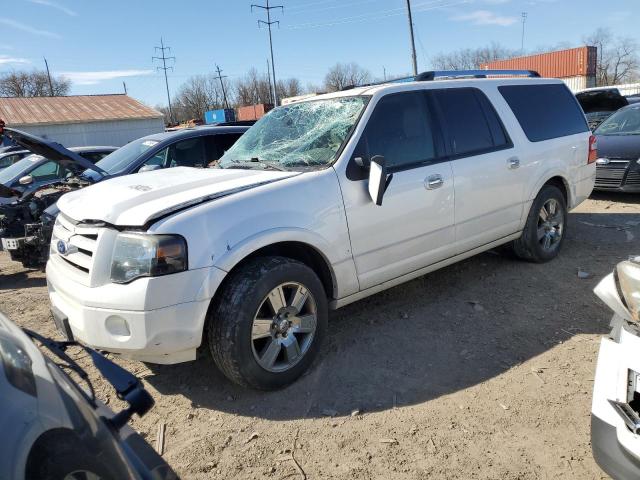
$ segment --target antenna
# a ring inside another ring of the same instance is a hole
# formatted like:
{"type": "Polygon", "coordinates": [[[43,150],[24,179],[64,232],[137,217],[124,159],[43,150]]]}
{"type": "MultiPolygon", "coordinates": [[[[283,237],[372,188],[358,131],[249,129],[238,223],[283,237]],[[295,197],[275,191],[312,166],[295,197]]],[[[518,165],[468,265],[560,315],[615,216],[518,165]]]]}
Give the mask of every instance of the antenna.
{"type": "Polygon", "coordinates": [[[271,16],[270,12],[274,9],[280,9],[283,14],[284,12],[284,8],[282,5],[272,6],[269,5],[269,0],[266,0],[266,5],[262,5],[254,4],[251,5],[251,12],[255,8],[259,8],[264,10],[267,14],[267,21],[259,20],[258,21],[259,28],[262,24],[267,25],[269,34],[269,40],[271,56],[271,66],[273,78],[273,90],[274,106],[278,106],[277,88],[276,85],[277,85],[275,71],[273,48],[271,26],[276,23],[279,27],[280,21],[271,21],[271,16]]]}
{"type": "Polygon", "coordinates": [[[151,60],[162,60],[162,66],[157,66],[156,69],[164,71],[165,80],[167,96],[169,112],[169,120],[172,124],[174,121],[171,104],[169,91],[167,73],[167,69],[173,71],[173,67],[166,65],[167,60],[171,60],[175,62],[175,56],[166,56],[165,51],[169,51],[172,49],[169,47],[164,45],[162,36],[161,39],[161,47],[155,47],[155,51],[160,51],[160,57],[153,56],[151,60]]]}

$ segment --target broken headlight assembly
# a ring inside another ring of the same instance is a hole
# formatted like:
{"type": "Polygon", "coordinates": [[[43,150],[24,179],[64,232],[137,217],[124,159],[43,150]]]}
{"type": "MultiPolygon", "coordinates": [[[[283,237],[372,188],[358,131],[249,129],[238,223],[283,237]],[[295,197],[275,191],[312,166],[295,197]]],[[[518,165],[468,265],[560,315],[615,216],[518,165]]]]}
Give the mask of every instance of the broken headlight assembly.
{"type": "Polygon", "coordinates": [[[640,255],[629,260],[621,262],[617,265],[615,273],[619,290],[623,301],[629,313],[632,320],[636,322],[640,322],[640,255]]]}
{"type": "Polygon", "coordinates": [[[111,282],[125,284],[142,277],[153,277],[187,271],[187,247],[185,239],[178,235],[160,235],[129,233],[119,233],[115,241],[111,265],[111,282]]]}

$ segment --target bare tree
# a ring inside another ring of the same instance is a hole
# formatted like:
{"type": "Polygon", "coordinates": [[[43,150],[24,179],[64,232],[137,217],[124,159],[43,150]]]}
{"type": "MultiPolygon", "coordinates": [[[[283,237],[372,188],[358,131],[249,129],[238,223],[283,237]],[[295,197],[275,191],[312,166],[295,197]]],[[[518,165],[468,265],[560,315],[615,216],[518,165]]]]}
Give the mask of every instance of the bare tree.
{"type": "Polygon", "coordinates": [[[338,91],[349,86],[354,86],[367,83],[371,81],[372,76],[370,72],[354,62],[347,64],[338,63],[329,69],[324,81],[326,91],[338,91]]]}
{"type": "MultiPolygon", "coordinates": [[[[184,83],[179,88],[172,102],[175,120],[184,121],[192,119],[203,119],[205,111],[225,108],[224,96],[220,82],[212,73],[207,75],[198,75],[191,77],[184,83]]],[[[230,83],[223,79],[225,83],[225,92],[231,104],[233,101],[233,89],[230,83]]]]}
{"type": "Polygon", "coordinates": [[[257,69],[252,68],[244,78],[237,80],[235,85],[236,91],[236,101],[238,106],[243,106],[263,103],[268,104],[273,103],[271,91],[272,88],[268,74],[260,74],[257,69]]]}
{"type": "Polygon", "coordinates": [[[600,28],[583,39],[586,44],[597,47],[598,51],[598,56],[596,76],[597,86],[603,86],[619,84],[629,81],[638,77],[640,68],[640,61],[638,55],[638,43],[633,39],[629,37],[614,37],[609,29],[600,28]]]}
{"type": "MultiPolygon", "coordinates": [[[[0,96],[7,97],[39,97],[52,95],[46,71],[34,70],[30,72],[26,71],[14,71],[0,75],[0,96]]],[[[67,79],[63,77],[52,78],[53,96],[63,96],[68,94],[72,83],[67,79]]]]}
{"type": "Polygon", "coordinates": [[[296,78],[288,78],[290,79],[280,80],[277,83],[277,94],[279,99],[297,96],[301,95],[303,92],[300,81],[296,78]]]}
{"type": "Polygon", "coordinates": [[[457,50],[447,53],[441,53],[436,55],[432,60],[433,68],[440,70],[463,70],[476,69],[480,68],[482,64],[498,60],[512,58],[518,53],[495,42],[486,46],[473,49],[470,48],[457,50]]]}

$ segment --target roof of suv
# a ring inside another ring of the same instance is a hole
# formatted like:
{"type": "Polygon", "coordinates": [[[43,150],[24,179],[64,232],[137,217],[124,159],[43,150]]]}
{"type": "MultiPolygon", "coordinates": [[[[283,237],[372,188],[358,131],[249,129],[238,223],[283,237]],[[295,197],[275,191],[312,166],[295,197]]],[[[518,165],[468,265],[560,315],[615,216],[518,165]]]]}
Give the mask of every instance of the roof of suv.
{"type": "Polygon", "coordinates": [[[251,127],[245,126],[200,126],[198,127],[186,128],[169,132],[166,132],[150,135],[144,138],[148,140],[154,140],[160,142],[207,135],[244,133],[251,127]]]}
{"type": "Polygon", "coordinates": [[[415,87],[421,87],[427,89],[455,86],[464,87],[486,85],[499,85],[538,84],[563,83],[562,80],[547,78],[461,78],[459,79],[448,79],[428,81],[396,82],[392,82],[381,84],[357,87],[335,92],[320,95],[295,103],[333,98],[366,95],[370,96],[380,92],[394,92],[417,89],[415,87]]]}

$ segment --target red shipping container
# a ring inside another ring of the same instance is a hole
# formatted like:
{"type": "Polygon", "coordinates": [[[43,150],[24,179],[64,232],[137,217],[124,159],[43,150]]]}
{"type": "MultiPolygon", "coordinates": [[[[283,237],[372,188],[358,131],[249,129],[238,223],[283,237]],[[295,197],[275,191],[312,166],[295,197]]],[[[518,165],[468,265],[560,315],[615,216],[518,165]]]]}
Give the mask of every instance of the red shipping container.
{"type": "Polygon", "coordinates": [[[269,104],[257,104],[248,106],[240,107],[237,110],[237,115],[236,119],[239,121],[243,121],[258,120],[267,113],[274,107],[269,104]]]}
{"type": "Polygon", "coordinates": [[[563,78],[579,76],[593,76],[596,74],[597,54],[597,48],[589,46],[551,52],[540,54],[490,62],[481,65],[481,69],[502,69],[533,70],[538,72],[542,77],[557,78],[563,78]]]}

